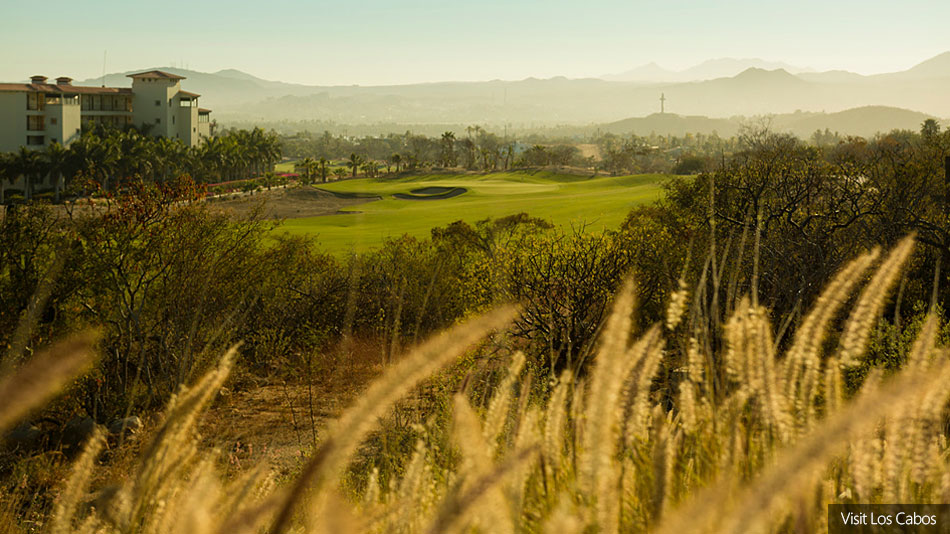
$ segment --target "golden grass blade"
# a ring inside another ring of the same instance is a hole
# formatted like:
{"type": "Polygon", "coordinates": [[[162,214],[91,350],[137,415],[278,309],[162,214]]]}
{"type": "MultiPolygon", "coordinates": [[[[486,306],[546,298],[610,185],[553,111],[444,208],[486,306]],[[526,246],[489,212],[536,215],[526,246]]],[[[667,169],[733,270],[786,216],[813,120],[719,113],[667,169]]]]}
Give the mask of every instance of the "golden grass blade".
{"type": "Polygon", "coordinates": [[[657,530],[657,534],[673,534],[695,530],[696,525],[703,525],[707,531],[739,533],[756,531],[777,507],[792,498],[797,492],[810,487],[808,481],[850,441],[871,431],[880,419],[887,414],[901,411],[920,389],[947,388],[940,380],[950,363],[942,362],[939,372],[904,372],[866,394],[862,393],[855,401],[827,418],[796,444],[777,457],[772,467],[751,484],[744,486],[734,478],[730,478],[700,493],[691,503],[670,516],[657,530]]]}
{"type": "Polygon", "coordinates": [[[183,387],[169,403],[166,419],[144,452],[130,492],[133,499],[129,507],[125,524],[137,524],[151,515],[150,508],[160,501],[162,493],[174,491],[174,478],[187,470],[199,452],[192,434],[197,418],[220,390],[230,373],[237,352],[238,344],[231,347],[221,359],[217,367],[204,375],[191,388],[183,387]]]}
{"type": "Polygon", "coordinates": [[[502,432],[507,419],[513,393],[512,389],[525,365],[525,356],[523,352],[519,351],[512,357],[507,374],[498,386],[490,401],[484,424],[484,436],[492,450],[496,449],[498,439],[502,432]]]}
{"type": "Polygon", "coordinates": [[[544,438],[543,449],[543,454],[547,466],[553,470],[554,476],[560,470],[564,444],[564,434],[566,426],[568,409],[566,404],[571,383],[571,370],[564,370],[548,402],[543,434],[544,438]]]}
{"type": "Polygon", "coordinates": [[[862,292],[845,326],[840,343],[840,365],[849,366],[856,364],[858,359],[865,351],[872,327],[878,319],[888,293],[899,277],[903,266],[912,254],[915,243],[915,236],[911,235],[901,240],[890,252],[862,292]]]}
{"type": "Polygon", "coordinates": [[[97,457],[105,444],[104,436],[97,427],[85,445],[80,455],[74,464],[71,474],[62,493],[58,497],[54,509],[50,530],[51,534],[67,534],[73,531],[72,521],[77,508],[91,478],[97,457]]]}
{"type": "Polygon", "coordinates": [[[5,430],[31,410],[44,404],[59,392],[64,386],[87,370],[93,361],[93,348],[100,336],[97,331],[90,330],[72,336],[49,347],[26,363],[14,373],[0,380],[0,433],[5,430]]]}
{"type": "MultiPolygon", "coordinates": [[[[453,436],[462,453],[462,461],[459,469],[460,489],[464,492],[471,488],[484,476],[493,470],[493,449],[483,437],[483,429],[477,415],[465,395],[455,394],[454,401],[453,436]]],[[[507,512],[507,508],[501,483],[487,490],[483,498],[469,507],[470,515],[478,528],[489,529],[500,534],[513,534],[516,528],[507,512]]]]}
{"type": "Polygon", "coordinates": [[[426,531],[429,534],[447,534],[457,531],[469,508],[480,505],[482,500],[491,494],[491,489],[498,488],[508,473],[534,458],[538,452],[537,448],[533,448],[516,452],[492,470],[474,481],[467,490],[456,493],[444,501],[436,518],[426,531]]]}
{"type": "Polygon", "coordinates": [[[845,303],[862,276],[880,255],[880,249],[876,248],[854,260],[838,272],[822,293],[796,333],[792,346],[786,354],[783,364],[783,390],[786,398],[793,401],[794,414],[798,416],[799,431],[807,427],[813,415],[813,403],[816,384],[820,375],[820,350],[827,336],[829,326],[841,307],[845,303]]]}
{"type": "MultiPolygon", "coordinates": [[[[579,483],[590,498],[596,501],[601,532],[608,534],[617,528],[617,510],[613,504],[615,495],[610,493],[610,488],[616,486],[615,478],[619,471],[614,469],[612,464],[621,430],[620,425],[623,409],[621,399],[625,378],[624,369],[636,365],[623,357],[627,355],[627,340],[631,326],[630,314],[634,303],[633,282],[627,281],[617,296],[604,333],[601,347],[597,354],[591,374],[588,399],[585,408],[585,421],[579,470],[579,483]]],[[[642,339],[638,346],[643,345],[642,339]]]]}
{"type": "Polygon", "coordinates": [[[688,300],[688,287],[684,279],[680,278],[678,282],[678,289],[670,295],[666,315],[666,324],[667,330],[671,331],[675,330],[682,320],[683,316],[688,300]]]}
{"type": "Polygon", "coordinates": [[[284,532],[289,525],[294,508],[309,487],[323,485],[329,478],[336,477],[349,462],[359,444],[374,427],[378,418],[383,414],[399,399],[435,372],[456,359],[461,353],[489,333],[504,328],[514,317],[517,310],[512,306],[505,306],[443,332],[414,350],[406,357],[390,368],[363,393],[355,405],[344,413],[329,436],[318,449],[284,499],[270,532],[274,534],[284,532]]]}

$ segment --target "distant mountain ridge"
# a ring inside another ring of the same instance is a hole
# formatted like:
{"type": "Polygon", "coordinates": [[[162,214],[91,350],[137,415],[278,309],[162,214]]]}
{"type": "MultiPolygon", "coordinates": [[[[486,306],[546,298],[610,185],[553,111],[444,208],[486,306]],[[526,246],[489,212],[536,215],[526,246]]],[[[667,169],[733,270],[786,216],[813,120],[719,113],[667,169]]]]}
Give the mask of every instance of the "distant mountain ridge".
{"type": "Polygon", "coordinates": [[[732,77],[750,68],[769,70],[783,69],[791,73],[811,72],[811,69],[798,67],[780,61],[768,61],[757,58],[720,58],[708,60],[681,71],[667,70],[654,62],[620,73],[603,75],[599,78],[610,81],[622,81],[656,83],[664,83],[702,81],[725,77],[732,77]]]}
{"type": "MultiPolygon", "coordinates": [[[[950,117],[950,51],[927,60],[906,71],[868,76],[842,71],[804,72],[790,66],[778,68],[748,67],[735,74],[700,81],[653,83],[557,77],[546,79],[529,78],[521,81],[445,82],[384,86],[312,86],[265,80],[234,69],[205,73],[170,67],[156,67],[185,77],[183,88],[201,94],[201,106],[213,108],[217,121],[266,122],[314,120],[342,124],[475,124],[520,127],[609,123],[633,116],[648,116],[660,110],[660,94],[665,97],[665,111],[681,115],[720,118],[801,112],[836,112],[867,106],[881,106],[911,110],[937,117],[950,117]]],[[[757,60],[713,60],[695,67],[707,73],[757,60]]],[[[127,86],[131,83],[125,72],[106,75],[106,86],[127,86]]],[[[75,83],[99,86],[101,77],[75,83]]],[[[648,70],[660,73],[663,68],[652,64],[648,70]]]]}
{"type": "Polygon", "coordinates": [[[756,117],[711,118],[703,116],[683,116],[667,113],[625,119],[597,126],[602,131],[621,135],[628,134],[647,135],[651,134],[683,136],[687,133],[710,135],[714,133],[722,137],[730,137],[738,133],[742,127],[764,119],[774,131],[793,134],[806,140],[817,130],[825,130],[845,136],[856,136],[869,137],[879,133],[900,129],[917,131],[925,120],[936,117],[915,111],[885,106],[867,106],[834,113],[813,113],[803,112],[756,117]]]}
{"type": "Polygon", "coordinates": [[[127,87],[131,85],[131,80],[127,78],[128,74],[150,70],[159,70],[186,77],[181,86],[186,90],[202,94],[201,105],[213,107],[217,105],[232,106],[255,102],[268,97],[290,95],[306,95],[315,92],[316,88],[309,86],[264,80],[235,69],[227,69],[212,73],[207,73],[173,67],[147,67],[130,71],[107,74],[103,83],[103,78],[94,78],[82,81],[74,82],[78,85],[102,85],[120,87],[127,87]]]}

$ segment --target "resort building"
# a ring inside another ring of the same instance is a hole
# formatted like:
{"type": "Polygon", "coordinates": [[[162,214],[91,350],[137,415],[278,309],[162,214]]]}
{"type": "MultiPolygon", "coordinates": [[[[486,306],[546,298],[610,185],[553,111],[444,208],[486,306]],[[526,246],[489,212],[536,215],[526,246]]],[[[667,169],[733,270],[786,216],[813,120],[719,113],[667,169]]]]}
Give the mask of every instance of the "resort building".
{"type": "Polygon", "coordinates": [[[149,135],[179,139],[189,146],[197,145],[210,136],[210,110],[198,107],[198,99],[200,95],[182,90],[180,84],[184,77],[157,70],[128,75],[132,80],[131,88],[79,86],[72,85],[72,79],[67,77],[56,78],[55,83],[49,83],[45,76],[32,76],[30,83],[0,83],[0,151],[14,151],[21,147],[42,148],[57,142],[65,146],[79,138],[83,125],[101,124],[119,128],[134,126],[149,135]]]}

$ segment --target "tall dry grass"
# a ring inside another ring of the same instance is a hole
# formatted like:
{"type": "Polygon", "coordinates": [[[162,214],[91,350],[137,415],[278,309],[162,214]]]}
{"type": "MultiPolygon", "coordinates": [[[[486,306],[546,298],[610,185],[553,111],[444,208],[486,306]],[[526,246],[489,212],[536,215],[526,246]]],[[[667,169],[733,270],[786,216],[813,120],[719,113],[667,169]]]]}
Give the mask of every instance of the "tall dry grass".
{"type": "MultiPolygon", "coordinates": [[[[459,460],[450,464],[435,461],[443,453],[426,440],[419,440],[400,478],[383,487],[373,472],[361,500],[343,493],[340,476],[380,417],[403,396],[491,332],[503,329],[515,312],[504,308],[459,326],[422,345],[383,374],[340,419],[295,483],[276,489],[263,468],[238,480],[224,481],[215,469],[214,452],[198,450],[194,421],[226,378],[233,355],[225,356],[218,368],[172,399],[164,425],[128,483],[107,492],[89,508],[80,501],[100,442],[95,436],[77,461],[51,519],[52,531],[93,533],[238,532],[392,532],[396,533],[515,532],[709,532],[826,531],[827,503],[946,502],[950,495],[950,453],[944,428],[950,390],[948,349],[936,346],[938,319],[929,316],[901,370],[888,376],[873,371],[855,392],[844,391],[842,373],[864,359],[870,331],[880,315],[890,289],[914,247],[910,237],[890,251],[863,284],[882,253],[875,250],[852,261],[832,280],[784,350],[778,350],[768,312],[751,299],[740,299],[724,328],[725,347],[715,355],[694,339],[682,352],[666,345],[659,325],[632,339],[633,284],[627,283],[617,296],[589,374],[576,381],[564,373],[543,403],[527,399],[523,355],[516,354],[485,409],[474,406],[463,392],[453,396],[451,434],[459,460]],[[657,395],[655,379],[665,362],[679,367],[681,377],[669,396],[657,395]],[[831,329],[862,282],[863,288],[837,336],[831,329]],[[726,377],[713,395],[712,376],[726,377]]],[[[667,322],[676,326],[686,296],[673,301],[667,322]]]]}

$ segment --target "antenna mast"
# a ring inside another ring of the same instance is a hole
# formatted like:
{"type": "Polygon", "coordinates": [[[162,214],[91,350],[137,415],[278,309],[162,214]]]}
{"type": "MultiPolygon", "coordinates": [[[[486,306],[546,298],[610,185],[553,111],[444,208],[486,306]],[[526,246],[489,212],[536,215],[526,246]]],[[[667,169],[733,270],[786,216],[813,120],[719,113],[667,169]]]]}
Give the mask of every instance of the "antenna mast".
{"type": "Polygon", "coordinates": [[[102,87],[105,87],[105,83],[106,65],[107,50],[104,50],[103,61],[102,77],[101,82],[102,87]]]}

